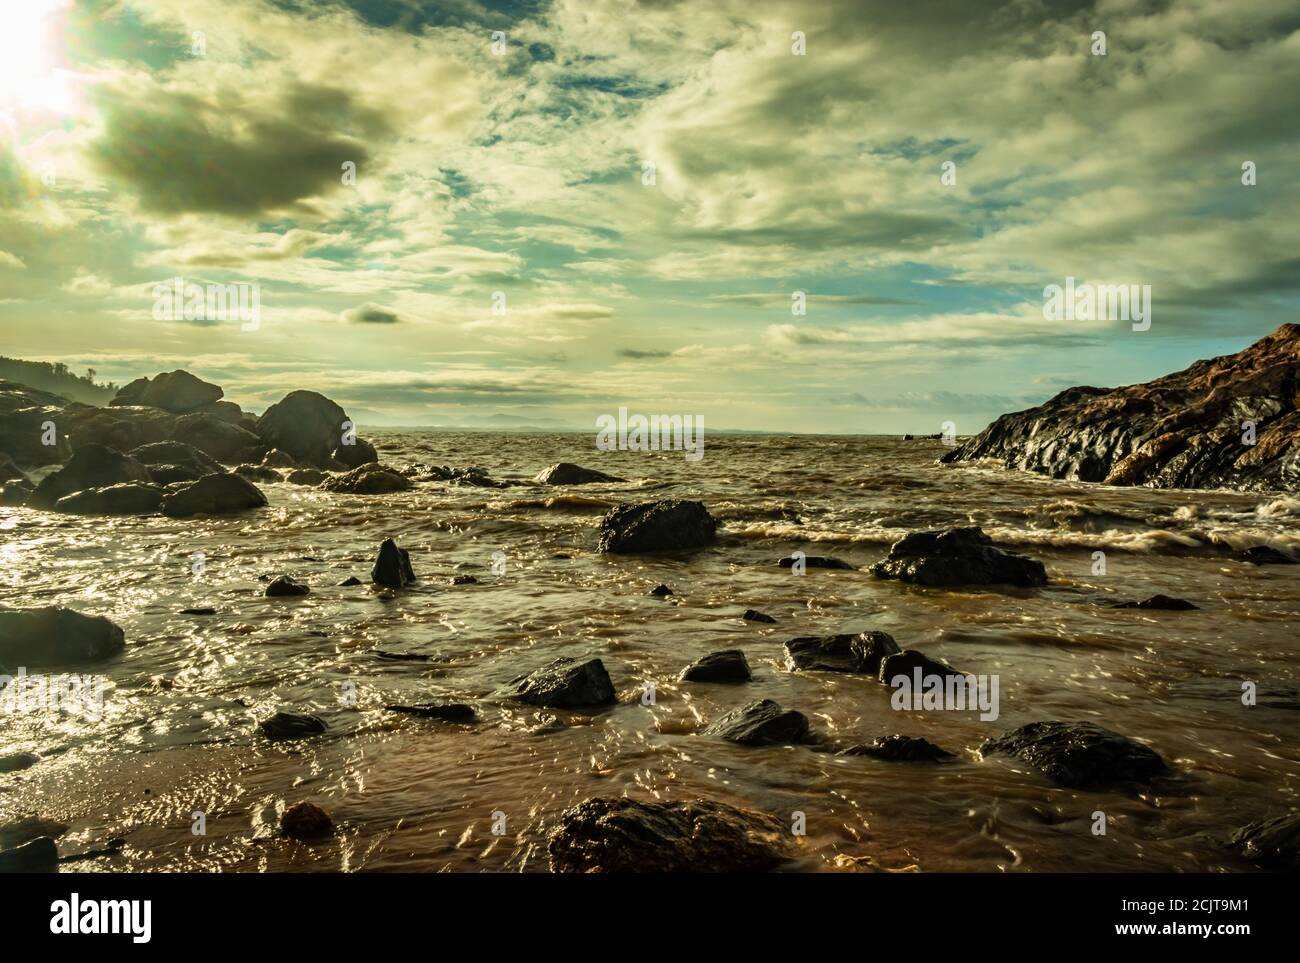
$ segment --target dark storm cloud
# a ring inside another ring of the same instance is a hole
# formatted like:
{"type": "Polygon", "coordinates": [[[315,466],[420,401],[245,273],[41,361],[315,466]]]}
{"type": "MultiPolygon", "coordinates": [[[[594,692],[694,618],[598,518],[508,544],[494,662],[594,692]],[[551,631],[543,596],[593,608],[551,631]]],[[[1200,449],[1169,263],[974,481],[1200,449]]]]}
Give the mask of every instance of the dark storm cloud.
{"type": "Polygon", "coordinates": [[[344,311],[342,316],[344,321],[351,323],[370,324],[395,324],[401,320],[397,313],[378,305],[368,303],[358,307],[344,311]]]}

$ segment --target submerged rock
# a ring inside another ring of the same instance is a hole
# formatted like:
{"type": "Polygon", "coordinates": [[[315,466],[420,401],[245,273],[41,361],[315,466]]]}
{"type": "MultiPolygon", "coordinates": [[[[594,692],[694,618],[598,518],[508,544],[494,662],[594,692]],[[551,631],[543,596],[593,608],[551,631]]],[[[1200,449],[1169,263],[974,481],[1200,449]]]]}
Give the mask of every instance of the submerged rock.
{"type": "Polygon", "coordinates": [[[868,756],[890,761],[925,762],[941,762],[956,758],[955,754],[947,751],[925,739],[895,734],[876,738],[872,743],[850,746],[836,753],[842,756],[868,756]]]}
{"type": "Polygon", "coordinates": [[[34,488],[30,482],[22,480],[10,480],[0,486],[0,506],[7,507],[20,507],[26,504],[34,488]]]}
{"type": "Polygon", "coordinates": [[[299,739],[323,733],[328,729],[325,723],[316,716],[279,711],[272,716],[258,723],[259,727],[264,735],[271,740],[299,739]]]}
{"type": "Polygon", "coordinates": [[[1297,560],[1290,556],[1269,546],[1263,545],[1249,548],[1238,555],[1238,559],[1258,566],[1269,564],[1297,564],[1297,560]]]}
{"type": "Polygon", "coordinates": [[[242,511],[267,506],[265,495],[250,482],[236,474],[224,473],[208,475],[165,496],[162,501],[161,510],[164,515],[176,518],[189,517],[200,514],[211,515],[242,511]]]}
{"type": "Polygon", "coordinates": [[[842,634],[820,637],[801,637],[785,642],[786,667],[791,671],[826,671],[870,674],[874,676],[878,674],[883,659],[901,651],[894,639],[886,633],[877,631],[866,631],[856,634],[842,634]]]}
{"type": "Polygon", "coordinates": [[[680,681],[712,682],[717,683],[741,683],[751,681],[752,674],[744,653],[738,649],[729,649],[709,653],[685,668],[679,676],[680,681]]]}
{"type": "Polygon", "coordinates": [[[1179,598],[1158,594],[1141,601],[1129,601],[1113,604],[1111,608],[1120,609],[1162,610],[1177,611],[1197,610],[1199,607],[1189,601],[1179,598]]]}
{"type": "MultiPolygon", "coordinates": [[[[804,555],[801,560],[805,568],[814,568],[838,570],[855,570],[855,566],[834,557],[810,556],[804,555]]],[[[799,560],[792,556],[778,559],[778,565],[783,568],[793,568],[799,560]]]]}
{"type": "Polygon", "coordinates": [[[409,490],[414,486],[411,480],[393,470],[376,463],[369,463],[343,474],[329,477],[320,486],[323,490],[337,493],[362,495],[385,494],[409,490]]]}
{"type": "Polygon", "coordinates": [[[281,575],[272,580],[265,590],[265,597],[298,597],[310,594],[310,588],[287,575],[281,575]]]}
{"type": "Polygon", "coordinates": [[[1229,837],[1228,845],[1249,860],[1267,868],[1292,872],[1300,871],[1300,813],[1294,812],[1252,823],[1236,831],[1229,837]]]}
{"type": "Polygon", "coordinates": [[[747,609],[742,616],[742,620],[770,624],[774,624],[778,621],[769,615],[752,609],[747,609]]]}
{"type": "Polygon", "coordinates": [[[402,588],[416,581],[408,551],[397,546],[394,540],[390,538],[381,543],[372,570],[372,581],[376,584],[392,588],[402,588]]]}
{"type": "Polygon", "coordinates": [[[8,773],[21,771],[30,768],[38,763],[41,757],[33,753],[27,752],[22,752],[4,755],[0,755],[0,773],[8,773]]]}
{"type": "Polygon", "coordinates": [[[56,666],[61,664],[104,660],[124,650],[124,630],[106,618],[85,615],[60,606],[28,609],[0,609],[0,663],[11,668],[56,666]]]}
{"type": "Polygon", "coordinates": [[[470,705],[457,703],[423,703],[410,705],[398,704],[386,705],[384,709],[388,711],[467,724],[476,722],[478,717],[474,708],[470,705]]]}
{"type": "Polygon", "coordinates": [[[292,470],[299,468],[297,460],[288,453],[276,448],[271,448],[263,457],[261,464],[265,467],[276,469],[292,470]]]}
{"type": "Polygon", "coordinates": [[[53,507],[56,512],[97,515],[143,515],[154,514],[159,510],[164,494],[162,487],[135,483],[126,483],[100,488],[86,489],[61,498],[53,507]]]}
{"type": "Polygon", "coordinates": [[[313,803],[301,801],[285,809],[281,816],[280,823],[281,831],[288,837],[298,839],[312,839],[330,835],[334,829],[333,821],[327,812],[313,803]]]}
{"type": "Polygon", "coordinates": [[[628,554],[692,549],[710,544],[715,540],[717,523],[701,502],[677,499],[649,503],[629,504],[616,507],[602,518],[600,525],[599,548],[602,552],[628,554]]]}
{"type": "Polygon", "coordinates": [[[278,471],[263,465],[243,464],[233,468],[234,473],[251,481],[267,483],[275,483],[283,481],[283,475],[278,471]]]}
{"type": "Polygon", "coordinates": [[[675,595],[675,593],[671,588],[664,584],[660,584],[650,590],[647,594],[656,597],[667,597],[675,595]]]}
{"type": "Polygon", "coordinates": [[[223,389],[217,385],[206,382],[186,371],[179,370],[159,374],[153,378],[139,378],[123,387],[109,403],[110,406],[144,406],[160,408],[178,415],[195,411],[218,402],[224,395],[223,389]]]}
{"type": "Polygon", "coordinates": [[[1012,756],[1040,771],[1057,783],[1072,788],[1100,788],[1122,784],[1143,784],[1169,771],[1164,760],[1149,747],[1093,723],[1073,723],[1047,721],[1028,724],[985,742],[980,749],[981,755],[1004,754],[1012,756]]]}
{"type": "Polygon", "coordinates": [[[809,721],[803,714],[794,710],[785,710],[776,702],[765,699],[750,703],[726,714],[700,731],[702,735],[719,737],[741,745],[756,746],[795,744],[806,741],[809,735],[809,721]]]}
{"type": "Polygon", "coordinates": [[[58,869],[58,852],[56,842],[48,837],[39,837],[12,849],[0,850],[0,873],[23,873],[52,872],[58,869]]]}
{"type": "Polygon", "coordinates": [[[339,587],[347,587],[358,586],[364,584],[360,579],[354,576],[350,576],[342,582],[339,583],[339,587]]]}
{"type": "Polygon", "coordinates": [[[27,502],[27,507],[46,509],[53,509],[58,501],[68,495],[91,488],[102,488],[124,483],[150,483],[151,477],[146,467],[130,457],[100,444],[88,443],[79,448],[62,468],[45,477],[36,487],[27,502]]]}
{"type": "Polygon", "coordinates": [[[888,557],[874,564],[870,570],[877,578],[892,579],[933,587],[973,584],[1006,584],[1024,587],[1044,586],[1048,580],[1042,562],[994,547],[990,539],[978,526],[912,533],[892,544],[888,557]]]}
{"type": "Polygon", "coordinates": [[[604,706],[615,703],[616,693],[601,659],[591,659],[581,663],[566,657],[562,657],[531,673],[513,680],[516,697],[531,705],[553,708],[578,708],[604,706]]]}
{"type": "Polygon", "coordinates": [[[786,861],[793,851],[793,840],[787,826],[773,816],[707,800],[644,803],[625,798],[613,799],[589,799],[563,812],[547,839],[550,864],[553,872],[710,873],[768,871],[786,861]]]}
{"type": "Polygon", "coordinates": [[[949,677],[966,675],[946,663],[929,657],[918,651],[909,649],[895,654],[884,655],[880,663],[878,679],[881,683],[892,686],[895,679],[904,675],[909,681],[914,681],[915,670],[919,669],[923,679],[930,676],[937,676],[945,679],[949,677]]]}
{"type": "Polygon", "coordinates": [[[543,469],[534,479],[535,484],[548,485],[578,485],[596,483],[624,482],[625,479],[609,475],[570,463],[558,463],[543,469]]]}
{"type": "Polygon", "coordinates": [[[312,487],[319,486],[331,476],[327,472],[315,469],[298,469],[290,471],[285,480],[292,484],[312,487]]]}

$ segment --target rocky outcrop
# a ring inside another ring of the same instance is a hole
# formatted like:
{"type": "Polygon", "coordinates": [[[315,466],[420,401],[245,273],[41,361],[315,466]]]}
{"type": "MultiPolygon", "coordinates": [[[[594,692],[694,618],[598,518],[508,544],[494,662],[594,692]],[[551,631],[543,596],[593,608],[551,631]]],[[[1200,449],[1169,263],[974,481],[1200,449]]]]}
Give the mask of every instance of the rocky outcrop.
{"type": "Polygon", "coordinates": [[[157,513],[165,493],[160,486],[137,483],[124,483],[105,487],[85,489],[59,499],[54,506],[55,511],[67,513],[93,515],[145,515],[157,513]]]}
{"type": "Polygon", "coordinates": [[[615,700],[615,690],[601,659],[593,659],[580,663],[570,658],[562,657],[533,672],[512,681],[516,698],[528,704],[553,708],[588,708],[612,704],[615,700]]]}
{"type": "Polygon", "coordinates": [[[12,669],[22,666],[32,668],[102,660],[121,652],[124,648],[124,630],[106,618],[85,615],[60,606],[30,609],[0,609],[0,664],[12,669]]]}
{"type": "Polygon", "coordinates": [[[599,548],[603,553],[634,554],[694,549],[708,545],[715,541],[717,523],[701,502],[674,499],[655,502],[624,505],[615,508],[602,518],[600,525],[599,548]]]}
{"type": "Polygon", "coordinates": [[[709,653],[685,668],[680,675],[680,681],[710,682],[717,683],[741,683],[750,681],[752,677],[751,671],[743,651],[736,649],[730,649],[709,653]]]}
{"type": "Polygon", "coordinates": [[[184,414],[202,409],[219,401],[224,393],[222,387],[203,381],[183,369],[159,374],[153,378],[140,378],[124,386],[110,402],[110,406],[146,406],[160,408],[176,414],[184,414]]]}
{"type": "Polygon", "coordinates": [[[773,700],[764,700],[753,702],[729,712],[700,731],[702,735],[718,737],[741,745],[758,746],[796,744],[806,741],[809,735],[809,722],[805,715],[795,710],[785,710],[773,700]]]}
{"type": "Polygon", "coordinates": [[[372,580],[375,584],[392,588],[403,588],[416,581],[408,551],[397,546],[393,539],[387,539],[380,545],[372,571],[372,580]]]}
{"type": "Polygon", "coordinates": [[[567,873],[686,873],[763,872],[777,867],[793,853],[793,838],[787,826],[773,816],[720,803],[703,800],[644,803],[625,798],[587,800],[563,812],[547,843],[552,871],[567,873]]]}
{"type": "Polygon", "coordinates": [[[548,485],[579,485],[597,483],[621,482],[626,480],[571,463],[557,463],[542,470],[534,479],[535,484],[548,485]]]}
{"type": "MultiPolygon", "coordinates": [[[[304,466],[325,469],[338,467],[335,456],[337,450],[343,447],[350,420],[343,408],[323,395],[313,391],[295,390],[277,403],[270,406],[257,422],[256,432],[266,445],[286,452],[304,466]]],[[[359,458],[374,454],[373,448],[356,439],[358,443],[349,458],[359,458]]],[[[359,465],[362,461],[344,461],[344,466],[359,465]]]]}
{"type": "Polygon", "coordinates": [[[410,490],[413,486],[411,480],[391,469],[377,463],[368,463],[344,474],[328,477],[320,486],[323,490],[340,494],[371,495],[386,494],[410,490]]]}
{"type": "Polygon", "coordinates": [[[1071,788],[1090,789],[1129,784],[1143,785],[1168,771],[1165,761],[1149,747],[1093,723],[1072,723],[1049,721],[1028,724],[984,743],[980,749],[981,755],[1003,754],[1012,756],[1040,771],[1055,782],[1071,788]]]}
{"type": "Polygon", "coordinates": [[[1071,388],[1033,409],[1004,415],[974,438],[944,454],[942,462],[992,458],[1011,468],[1033,471],[1064,479],[1166,488],[1298,489],[1300,480],[1300,324],[1284,324],[1273,333],[1236,354],[1199,361],[1184,370],[1147,383],[1111,389],[1088,387],[1071,388]]]}
{"type": "Polygon", "coordinates": [[[877,631],[866,631],[856,634],[842,634],[820,637],[799,637],[785,643],[786,668],[792,671],[826,671],[878,675],[883,658],[901,652],[894,639],[886,633],[877,631]]]}
{"type": "Polygon", "coordinates": [[[59,419],[60,430],[66,433],[73,450],[78,449],[87,444],[101,444],[121,452],[128,452],[141,446],[171,439],[175,426],[177,416],[161,409],[139,406],[108,408],[73,403],[67,406],[59,419]]]}
{"type": "Polygon", "coordinates": [[[0,379],[0,450],[8,454],[19,466],[30,468],[62,462],[71,455],[71,448],[62,419],[62,412],[69,403],[64,397],[0,379]],[[56,431],[52,439],[46,427],[49,422],[55,423],[56,431]]]}
{"type": "Polygon", "coordinates": [[[161,506],[162,514],[176,518],[229,513],[263,507],[268,504],[264,494],[251,483],[239,475],[225,473],[207,475],[164,496],[161,506]]]}
{"type": "Polygon", "coordinates": [[[1269,869],[1292,872],[1300,871],[1300,813],[1294,812],[1250,824],[1232,833],[1227,844],[1247,859],[1269,869]]]}
{"type": "Polygon", "coordinates": [[[30,508],[53,509],[58,501],[68,495],[91,488],[101,488],[123,483],[150,483],[152,478],[145,466],[128,456],[99,444],[87,444],[76,451],[66,465],[46,477],[38,484],[26,503],[30,508]]]}
{"type": "Polygon", "coordinates": [[[925,586],[938,587],[974,584],[1005,584],[1024,587],[1044,586],[1048,580],[1042,562],[994,547],[990,538],[977,526],[942,530],[911,533],[893,544],[887,557],[871,566],[871,573],[879,578],[900,580],[925,586]]]}
{"type": "Polygon", "coordinates": [[[235,464],[260,461],[266,448],[257,435],[214,414],[203,412],[184,415],[176,420],[172,434],[173,439],[190,445],[223,464],[235,464]]]}

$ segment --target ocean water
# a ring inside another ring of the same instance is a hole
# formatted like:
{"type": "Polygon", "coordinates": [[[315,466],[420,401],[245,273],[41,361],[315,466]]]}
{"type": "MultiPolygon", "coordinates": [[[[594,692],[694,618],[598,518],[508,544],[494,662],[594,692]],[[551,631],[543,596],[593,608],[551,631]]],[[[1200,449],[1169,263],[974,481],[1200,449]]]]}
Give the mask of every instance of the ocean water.
{"type": "Polygon", "coordinates": [[[0,777],[0,823],[31,813],[68,824],[64,854],[125,840],[119,854],[75,865],[101,871],[545,871],[545,835],[560,811],[590,796],[721,800],[807,821],[793,868],[945,871],[1250,870],[1210,838],[1295,806],[1300,782],[1300,566],[1252,566],[1231,556],[1252,544],[1300,549],[1300,500],[1292,495],[1122,489],[1057,481],[977,464],[939,466],[940,442],[870,437],[710,435],[702,462],[674,453],[595,452],[591,435],[386,431],[373,433],[386,464],[478,465],[519,486],[490,490],[423,481],[410,493],[347,497],[284,484],[262,484],[271,507],[253,514],[198,520],[86,518],[0,508],[0,603],[67,606],[112,618],[126,630],[128,650],[116,660],[74,670],[104,675],[107,703],[98,721],[52,713],[0,714],[0,751],[43,754],[35,768],[0,777]],[[796,636],[874,629],[966,671],[1000,677],[1000,718],[983,722],[978,713],[894,711],[889,689],[864,676],[784,671],[781,643],[796,636]],[[1161,794],[1061,789],[1017,761],[977,754],[985,738],[1042,719],[1093,721],[1150,744],[1183,775],[1161,794]],[[780,569],[777,560],[797,550],[868,566],[908,531],[971,524],[1047,565],[1048,588],[921,589],[849,571],[780,569]],[[745,748],[696,734],[724,711],[762,697],[805,713],[822,736],[849,744],[893,733],[923,736],[962,757],[942,767],[835,756],[801,747],[745,748]],[[616,503],[672,497],[700,498],[723,525],[716,545],[683,558],[601,556],[595,550],[599,517],[616,503]],[[532,708],[507,698],[509,681],[560,656],[602,658],[621,696],[618,706],[592,715],[532,708]],[[351,574],[367,581],[376,547],[387,536],[409,549],[420,584],[397,594],[337,585],[351,574]],[[676,682],[680,670],[703,653],[743,648],[756,677],[741,687],[676,682]],[[340,829],[334,839],[306,845],[276,835],[279,810],[303,798],[329,809],[340,829]],[[330,731],[305,741],[269,743],[255,723],[279,708],[321,715],[330,731]],[[630,479],[624,483],[551,490],[529,481],[542,466],[569,460],[630,479]],[[466,727],[390,713],[383,705],[441,699],[474,703],[482,721],[466,727]],[[1111,610],[1111,603],[1158,593],[1185,597],[1202,607],[1193,613],[1111,610]],[[313,588],[303,599],[264,598],[264,577],[290,573],[313,588]],[[741,621],[751,606],[777,618],[775,626],[741,621]],[[1258,685],[1257,705],[1242,705],[1242,682],[1258,685]],[[646,594],[662,582],[678,593],[667,601],[646,594]],[[1092,833],[1096,811],[1108,815],[1105,836],[1092,833]],[[217,609],[211,617],[179,614],[198,605],[217,609]],[[644,683],[655,683],[655,705],[642,704],[644,683]]]}

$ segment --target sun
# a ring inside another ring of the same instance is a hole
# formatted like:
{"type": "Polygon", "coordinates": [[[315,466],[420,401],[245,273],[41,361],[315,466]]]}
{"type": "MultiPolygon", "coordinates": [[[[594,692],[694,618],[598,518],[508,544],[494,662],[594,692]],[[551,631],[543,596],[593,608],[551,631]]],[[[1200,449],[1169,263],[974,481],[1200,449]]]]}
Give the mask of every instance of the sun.
{"type": "Polygon", "coordinates": [[[28,109],[67,113],[73,109],[72,75],[59,66],[58,48],[53,13],[67,5],[69,0],[21,0],[6,6],[0,26],[0,110],[28,109]]]}

